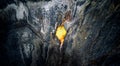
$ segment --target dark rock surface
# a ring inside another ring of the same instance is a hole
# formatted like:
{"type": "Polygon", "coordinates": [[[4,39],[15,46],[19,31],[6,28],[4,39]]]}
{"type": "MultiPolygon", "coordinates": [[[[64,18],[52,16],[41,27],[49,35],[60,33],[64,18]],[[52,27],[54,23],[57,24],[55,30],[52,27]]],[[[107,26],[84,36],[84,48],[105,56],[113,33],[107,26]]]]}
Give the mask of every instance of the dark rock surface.
{"type": "Polygon", "coordinates": [[[0,66],[119,66],[120,64],[120,11],[120,0],[3,0],[5,1],[0,1],[0,66]],[[65,23],[65,27],[67,30],[67,35],[65,39],[64,44],[61,50],[61,52],[59,48],[59,42],[55,36],[55,32],[57,25],[59,25],[60,24],[68,11],[71,11],[71,17],[70,21],[65,23]]]}

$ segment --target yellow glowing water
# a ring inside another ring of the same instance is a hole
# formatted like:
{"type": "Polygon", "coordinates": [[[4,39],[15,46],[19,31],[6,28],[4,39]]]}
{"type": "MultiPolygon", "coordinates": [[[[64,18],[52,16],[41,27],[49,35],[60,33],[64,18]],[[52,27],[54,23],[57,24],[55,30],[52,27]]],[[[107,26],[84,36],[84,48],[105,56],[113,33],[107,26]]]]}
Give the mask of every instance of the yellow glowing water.
{"type": "Polygon", "coordinates": [[[66,29],[65,29],[64,25],[60,25],[59,27],[58,25],[56,32],[56,36],[60,41],[61,44],[63,44],[65,37],[67,33],[66,29]]]}

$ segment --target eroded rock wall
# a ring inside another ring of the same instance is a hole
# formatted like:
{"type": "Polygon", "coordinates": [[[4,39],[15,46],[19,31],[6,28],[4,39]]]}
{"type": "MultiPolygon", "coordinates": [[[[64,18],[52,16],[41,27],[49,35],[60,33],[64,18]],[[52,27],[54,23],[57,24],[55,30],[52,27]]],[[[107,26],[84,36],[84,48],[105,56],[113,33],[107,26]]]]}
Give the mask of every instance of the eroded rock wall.
{"type": "Polygon", "coordinates": [[[7,66],[89,66],[93,66],[94,65],[99,66],[120,65],[119,57],[119,51],[120,45],[119,47],[120,39],[120,23],[119,19],[120,13],[120,1],[118,0],[64,0],[38,1],[39,0],[33,1],[20,1],[14,0],[16,1],[10,1],[10,2],[5,8],[5,6],[0,9],[0,13],[1,27],[1,38],[4,40],[1,40],[1,58],[5,60],[1,60],[2,64],[6,65],[7,66]],[[57,27],[63,20],[65,16],[65,15],[68,11],[72,12],[70,13],[71,19],[65,23],[65,27],[67,31],[67,34],[62,48],[60,52],[59,46],[60,42],[59,41],[56,37],[55,35],[55,31],[57,27]]]}

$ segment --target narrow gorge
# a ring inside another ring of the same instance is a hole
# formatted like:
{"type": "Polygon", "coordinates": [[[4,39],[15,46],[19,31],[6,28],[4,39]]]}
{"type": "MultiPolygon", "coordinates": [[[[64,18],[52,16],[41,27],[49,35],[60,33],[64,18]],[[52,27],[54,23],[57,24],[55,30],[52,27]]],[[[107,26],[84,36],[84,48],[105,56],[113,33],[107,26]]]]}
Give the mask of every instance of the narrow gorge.
{"type": "Polygon", "coordinates": [[[120,0],[5,0],[1,0],[0,3],[0,66],[119,66],[120,64],[120,0]]]}

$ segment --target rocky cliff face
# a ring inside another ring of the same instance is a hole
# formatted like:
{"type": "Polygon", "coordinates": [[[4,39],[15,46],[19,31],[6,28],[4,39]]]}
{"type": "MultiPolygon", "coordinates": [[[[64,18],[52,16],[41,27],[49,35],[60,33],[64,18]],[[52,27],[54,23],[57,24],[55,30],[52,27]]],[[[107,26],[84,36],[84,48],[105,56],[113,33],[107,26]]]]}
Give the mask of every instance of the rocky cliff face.
{"type": "Polygon", "coordinates": [[[120,16],[120,1],[118,0],[44,0],[34,0],[36,1],[28,0],[30,1],[24,0],[18,0],[20,1],[15,0],[13,1],[11,0],[7,2],[6,1],[1,2],[0,5],[2,5],[0,11],[0,56],[1,66],[95,66],[109,66],[114,65],[112,66],[120,65],[120,35],[120,20],[119,22],[120,16]],[[61,49],[61,51],[59,47],[60,43],[56,36],[55,37],[55,32],[58,25],[60,25],[68,12],[70,12],[70,20],[67,20],[64,25],[67,31],[67,36],[66,34],[65,40],[61,49]]]}

